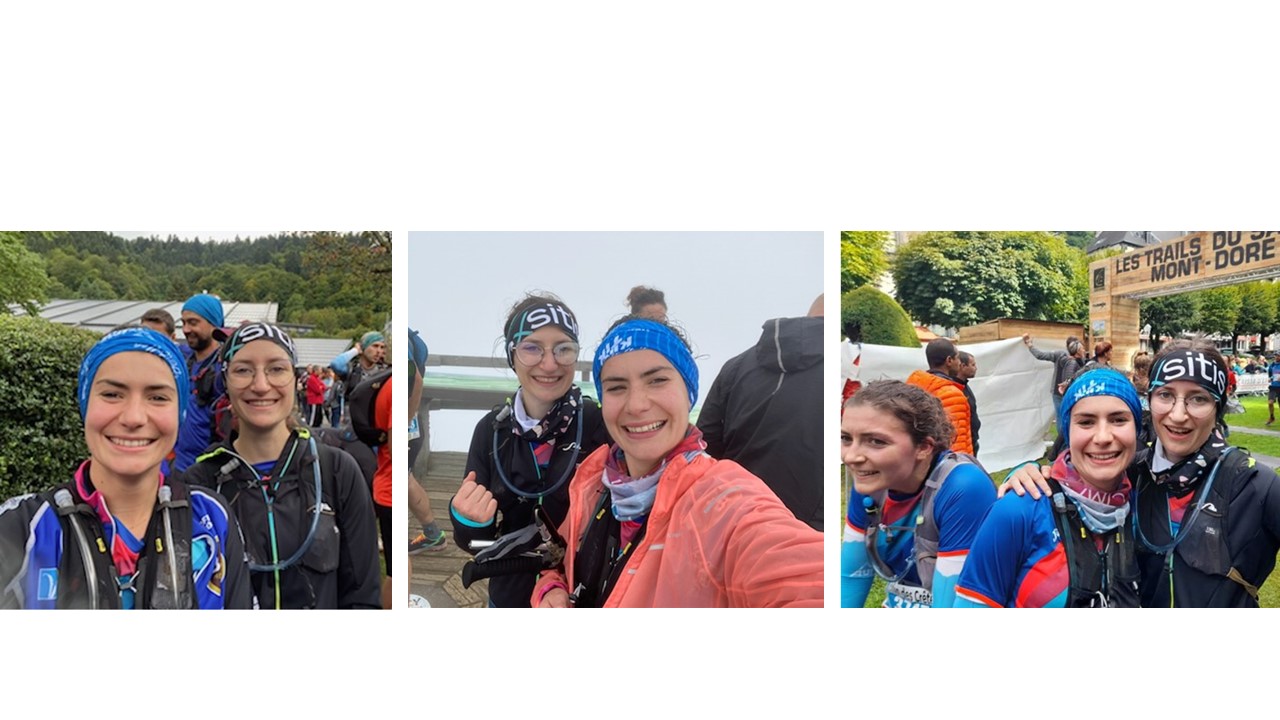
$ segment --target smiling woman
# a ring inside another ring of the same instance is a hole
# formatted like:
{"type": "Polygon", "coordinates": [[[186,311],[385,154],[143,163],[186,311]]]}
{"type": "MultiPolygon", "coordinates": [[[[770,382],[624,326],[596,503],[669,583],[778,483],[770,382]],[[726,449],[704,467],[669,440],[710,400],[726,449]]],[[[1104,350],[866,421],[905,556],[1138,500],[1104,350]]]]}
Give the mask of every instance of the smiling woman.
{"type": "MultiPolygon", "coordinates": [[[[519,379],[519,388],[507,402],[491,411],[476,425],[467,458],[465,479],[449,506],[456,544],[475,555],[481,546],[534,528],[536,507],[547,518],[541,522],[559,525],[568,509],[568,481],[582,459],[609,440],[597,404],[583,396],[573,381],[579,350],[577,317],[562,300],[552,294],[539,292],[528,294],[509,309],[504,325],[503,341],[507,362],[519,379]]],[[[527,570],[489,575],[493,567],[481,555],[473,568],[489,578],[490,607],[527,607],[537,573],[527,570]]]]}
{"type": "Polygon", "coordinates": [[[735,607],[822,606],[822,535],[797,519],[762,481],[733,462],[715,460],[706,454],[700,431],[689,423],[689,413],[698,395],[698,372],[685,338],[665,322],[630,315],[614,324],[598,347],[593,367],[605,424],[615,443],[598,449],[581,465],[569,488],[570,508],[559,534],[572,543],[561,566],[542,574],[534,590],[531,603],[540,607],[735,607]]]}
{"type": "Polygon", "coordinates": [[[950,607],[954,602],[955,587],[982,519],[996,497],[991,480],[972,457],[948,450],[954,431],[940,401],[919,387],[898,381],[886,380],[872,382],[852,395],[845,405],[841,423],[842,460],[855,482],[848,503],[841,562],[841,607],[862,607],[866,603],[875,575],[886,581],[885,607],[950,607]]]}
{"type": "Polygon", "coordinates": [[[354,460],[346,453],[315,441],[307,428],[293,426],[295,352],[292,338],[278,327],[264,323],[251,323],[238,327],[220,348],[220,358],[236,426],[229,439],[210,448],[183,476],[192,484],[212,488],[227,499],[243,530],[257,607],[277,609],[315,608],[320,609],[377,608],[381,606],[374,510],[369,490],[354,460]]]}
{"type": "Polygon", "coordinates": [[[37,608],[248,608],[251,600],[240,532],[220,497],[165,476],[164,459],[173,449],[189,393],[185,363],[171,340],[149,329],[129,328],[109,333],[88,351],[79,369],[78,396],[90,458],[82,464],[71,481],[41,494],[10,499],[0,509],[0,607],[37,608]]]}

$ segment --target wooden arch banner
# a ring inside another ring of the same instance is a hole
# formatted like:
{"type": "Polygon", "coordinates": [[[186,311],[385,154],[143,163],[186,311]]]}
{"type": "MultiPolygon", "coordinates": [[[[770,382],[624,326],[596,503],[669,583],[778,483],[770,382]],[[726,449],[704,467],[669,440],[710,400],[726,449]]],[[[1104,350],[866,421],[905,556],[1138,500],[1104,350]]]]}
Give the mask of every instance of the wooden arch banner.
{"type": "Polygon", "coordinates": [[[1092,263],[1089,267],[1090,301],[1089,333],[1093,344],[1105,340],[1114,344],[1114,364],[1127,367],[1133,354],[1139,347],[1139,306],[1142,299],[1240,283],[1280,276],[1280,231],[1207,231],[1193,233],[1092,263]]]}

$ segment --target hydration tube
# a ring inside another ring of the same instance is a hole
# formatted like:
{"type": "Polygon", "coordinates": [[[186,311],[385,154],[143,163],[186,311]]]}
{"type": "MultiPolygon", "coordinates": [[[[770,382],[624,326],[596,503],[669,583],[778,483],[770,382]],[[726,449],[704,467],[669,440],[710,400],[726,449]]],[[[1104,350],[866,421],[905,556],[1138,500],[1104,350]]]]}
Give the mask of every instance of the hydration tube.
{"type": "Polygon", "coordinates": [[[583,406],[581,401],[578,406],[576,422],[577,426],[572,456],[561,476],[549,489],[539,493],[529,493],[516,488],[505,472],[498,456],[498,443],[500,431],[496,425],[493,432],[491,453],[494,465],[501,481],[508,490],[521,498],[539,500],[546,496],[554,493],[562,487],[574,473],[580,453],[583,428],[583,406]]]}
{"type": "MultiPolygon", "coordinates": [[[[873,569],[877,576],[891,584],[901,581],[911,570],[915,564],[915,557],[914,550],[910,553],[905,567],[902,572],[895,574],[883,560],[879,553],[877,540],[880,530],[885,527],[879,521],[879,509],[875,505],[874,499],[870,497],[864,497],[863,501],[868,520],[867,532],[865,538],[866,550],[873,569]]],[[[894,528],[890,525],[890,529],[914,532],[911,528],[903,526],[894,528]]],[[[887,543],[891,541],[891,537],[886,539],[887,543]]]]}
{"type": "Polygon", "coordinates": [[[79,546],[82,562],[85,570],[89,594],[89,609],[98,609],[98,585],[96,571],[92,559],[90,547],[81,524],[75,515],[74,508],[75,504],[70,492],[65,487],[55,491],[54,500],[57,507],[65,511],[68,516],[79,546]]]}
{"type": "MultiPolygon", "coordinates": [[[[303,542],[291,556],[282,562],[277,561],[270,564],[257,564],[250,562],[249,567],[251,571],[265,572],[273,572],[290,567],[298,561],[310,548],[314,540],[319,523],[319,519],[323,505],[322,492],[322,484],[318,453],[314,437],[308,436],[309,448],[313,456],[314,505],[312,509],[313,517],[307,534],[303,542]]],[[[274,540],[274,525],[271,531],[274,540]]],[[[247,467],[252,467],[249,463],[245,463],[247,467]]]]}
{"type": "Polygon", "coordinates": [[[1168,556],[1187,536],[1198,517],[1203,506],[1203,501],[1208,495],[1224,460],[1234,448],[1229,446],[1219,457],[1206,481],[1194,506],[1189,520],[1184,520],[1180,525],[1179,531],[1169,544],[1157,546],[1148,540],[1142,530],[1142,525],[1138,517],[1137,491],[1135,487],[1135,500],[1133,505],[1134,523],[1138,537],[1145,546],[1154,553],[1168,556]]]}
{"type": "Polygon", "coordinates": [[[165,548],[170,570],[171,589],[175,608],[183,607],[180,599],[179,586],[183,579],[179,572],[172,529],[171,516],[169,504],[172,499],[172,488],[167,485],[162,485],[158,491],[158,499],[161,505],[164,529],[165,548]]]}

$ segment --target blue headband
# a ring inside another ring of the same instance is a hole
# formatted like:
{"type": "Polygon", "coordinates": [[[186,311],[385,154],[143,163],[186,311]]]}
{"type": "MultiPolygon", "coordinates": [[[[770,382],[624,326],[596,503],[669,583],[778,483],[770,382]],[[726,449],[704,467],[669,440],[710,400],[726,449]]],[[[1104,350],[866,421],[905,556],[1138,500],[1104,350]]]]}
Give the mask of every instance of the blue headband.
{"type": "Polygon", "coordinates": [[[1064,392],[1058,418],[1059,430],[1065,440],[1069,442],[1069,434],[1071,411],[1074,405],[1081,399],[1096,396],[1110,396],[1120,398],[1132,413],[1135,423],[1142,423],[1142,411],[1140,401],[1132,382],[1120,372],[1110,368],[1102,368],[1089,371],[1076,378],[1064,392]]]}
{"type": "Polygon", "coordinates": [[[224,316],[222,302],[210,294],[198,294],[187,300],[182,307],[182,311],[190,311],[202,317],[217,329],[224,325],[224,316]]]}
{"type": "Polygon", "coordinates": [[[694,406],[698,393],[698,369],[690,352],[673,330],[661,323],[644,319],[633,319],[620,324],[608,333],[597,349],[593,364],[593,373],[598,397],[602,397],[601,369],[604,363],[613,356],[627,352],[639,350],[654,350],[671,362],[684,381],[689,395],[690,409],[694,406]]]}
{"type": "Polygon", "coordinates": [[[360,342],[362,349],[366,349],[372,344],[380,342],[384,342],[385,339],[383,334],[377,331],[369,331],[362,336],[360,342]]]}
{"type": "Polygon", "coordinates": [[[179,423],[183,423],[190,394],[187,368],[185,361],[174,342],[153,330],[146,328],[127,328],[109,333],[96,343],[83,358],[79,368],[77,392],[80,413],[83,419],[86,414],[92,383],[101,364],[109,357],[122,352],[142,352],[157,356],[167,364],[174,376],[178,398],[179,423]]]}

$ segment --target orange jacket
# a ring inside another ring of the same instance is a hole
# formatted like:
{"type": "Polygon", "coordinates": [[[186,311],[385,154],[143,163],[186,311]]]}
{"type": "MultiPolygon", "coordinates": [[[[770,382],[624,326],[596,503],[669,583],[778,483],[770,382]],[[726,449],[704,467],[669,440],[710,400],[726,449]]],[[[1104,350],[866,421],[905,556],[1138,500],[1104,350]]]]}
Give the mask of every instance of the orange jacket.
{"type": "Polygon", "coordinates": [[[950,449],[957,452],[973,454],[973,447],[970,406],[960,383],[922,370],[915,370],[907,379],[907,383],[919,387],[940,400],[954,428],[955,436],[950,449]]]}
{"type": "MultiPolygon", "coordinates": [[[[823,603],[823,536],[796,518],[762,481],[733,461],[718,461],[701,452],[689,461],[684,454],[670,461],[662,475],[643,539],[628,559],[622,573],[605,603],[607,607],[760,607],[785,606],[821,607],[823,603]]],[[[555,570],[544,573],[533,590],[532,603],[536,608],[548,585],[557,582],[569,587],[566,577],[573,577],[574,557],[591,515],[606,491],[601,480],[609,446],[601,446],[583,462],[570,484],[570,510],[559,531],[569,544],[563,572],[555,570]]]]}

